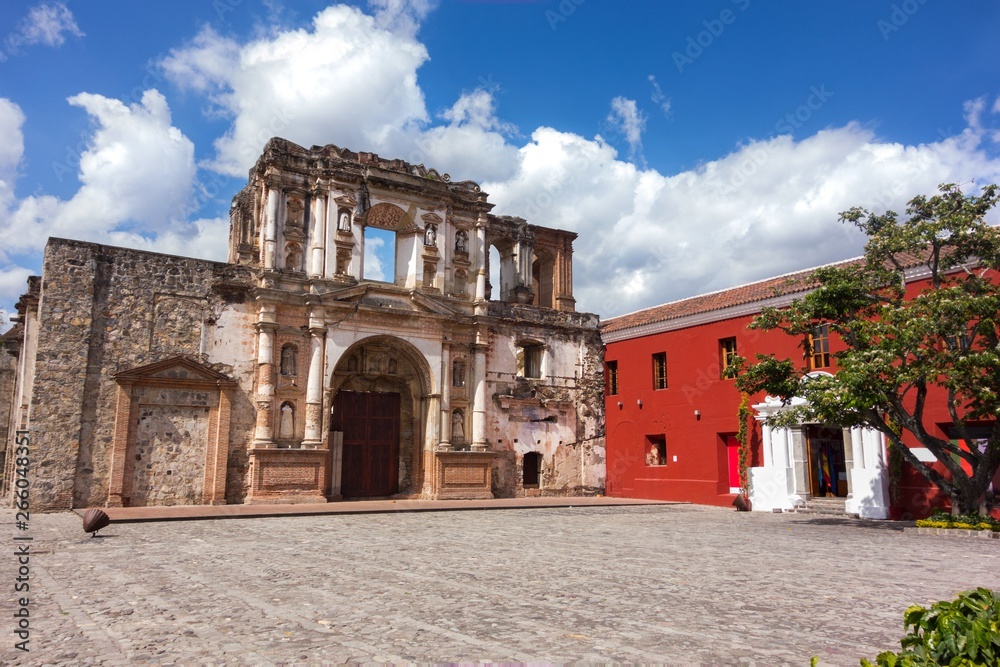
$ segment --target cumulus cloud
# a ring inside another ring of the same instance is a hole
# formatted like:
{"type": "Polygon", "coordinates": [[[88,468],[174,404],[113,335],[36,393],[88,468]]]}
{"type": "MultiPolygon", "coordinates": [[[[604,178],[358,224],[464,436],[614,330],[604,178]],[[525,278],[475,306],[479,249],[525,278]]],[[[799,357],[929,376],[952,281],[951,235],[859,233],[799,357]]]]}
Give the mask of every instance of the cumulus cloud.
{"type": "Polygon", "coordinates": [[[932,194],[941,182],[1000,182],[1000,162],[980,149],[976,133],[969,131],[935,143],[911,146],[881,141],[871,130],[853,124],[820,132],[797,143],[788,135],[750,142],[696,169],[669,176],[625,162],[599,137],[592,139],[541,127],[520,150],[519,170],[512,179],[483,185],[498,205],[495,212],[526,216],[534,223],[577,231],[574,274],[579,307],[608,317],[684,297],[858,255],[863,249],[864,237],[838,221],[838,213],[853,206],[904,211],[906,201],[918,193],[932,194]]]}
{"type": "Polygon", "coordinates": [[[210,92],[216,110],[233,118],[231,128],[215,142],[216,156],[209,166],[223,173],[242,177],[254,162],[268,139],[277,135],[307,146],[332,140],[357,150],[398,150],[407,148],[392,141],[407,138],[407,128],[429,121],[422,90],[417,84],[416,70],[429,58],[425,47],[413,37],[414,28],[406,22],[422,15],[429,3],[387,1],[375,3],[380,10],[372,17],[355,8],[340,5],[327,8],[315,16],[309,29],[288,30],[241,45],[206,28],[187,46],[174,50],[160,63],[169,79],[181,87],[210,92]]]}
{"type": "Polygon", "coordinates": [[[13,198],[17,169],[23,155],[24,148],[22,128],[25,118],[23,113],[19,106],[6,98],[0,98],[0,137],[5,138],[0,144],[0,211],[4,210],[6,204],[13,198]]]}
{"type": "Polygon", "coordinates": [[[629,158],[640,163],[644,162],[642,155],[642,135],[646,125],[646,116],[638,109],[636,101],[619,96],[614,98],[611,103],[611,112],[607,118],[607,120],[615,130],[623,134],[629,146],[629,158]]]}
{"type": "Polygon", "coordinates": [[[0,230],[0,245],[5,253],[23,253],[41,250],[50,235],[102,242],[128,241],[128,245],[155,249],[157,238],[174,229],[190,235],[195,229],[185,224],[186,216],[192,211],[195,179],[194,146],[171,122],[170,110],[163,96],[157,90],[147,90],[140,102],[127,106],[120,101],[84,92],[68,99],[69,103],[86,111],[94,122],[95,129],[80,160],[78,179],[82,187],[67,201],[50,195],[32,195],[14,203],[6,226],[0,230]]]}
{"type": "MultiPolygon", "coordinates": [[[[30,9],[28,15],[19,22],[15,30],[5,38],[4,43],[7,52],[11,54],[19,54],[21,47],[39,44],[56,47],[61,46],[65,41],[65,34],[81,37],[85,35],[79,28],[72,13],[63,2],[48,2],[39,4],[30,9]]],[[[0,51],[0,60],[4,60],[4,54],[0,51]]]]}

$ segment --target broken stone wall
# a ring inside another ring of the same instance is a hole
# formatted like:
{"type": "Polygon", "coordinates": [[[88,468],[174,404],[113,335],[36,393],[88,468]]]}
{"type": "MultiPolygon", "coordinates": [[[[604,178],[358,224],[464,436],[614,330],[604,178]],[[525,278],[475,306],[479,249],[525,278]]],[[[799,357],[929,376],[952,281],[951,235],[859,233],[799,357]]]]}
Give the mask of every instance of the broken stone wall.
{"type": "Polygon", "coordinates": [[[32,395],[33,509],[51,510],[104,505],[107,497],[116,411],[116,385],[113,374],[179,355],[188,355],[239,382],[232,408],[228,482],[240,488],[226,491],[239,499],[245,483],[245,456],[239,457],[250,437],[254,421],[254,409],[250,399],[255,366],[251,306],[245,301],[250,275],[246,269],[208,261],[51,238],[46,248],[39,313],[41,323],[36,358],[36,378],[32,395]]]}
{"type": "Polygon", "coordinates": [[[498,455],[494,468],[494,493],[499,497],[527,495],[591,495],[604,493],[605,452],[604,448],[603,349],[597,330],[597,317],[593,315],[491,302],[490,315],[501,317],[500,323],[491,327],[487,366],[487,391],[492,404],[488,414],[488,437],[498,455]],[[541,378],[525,377],[524,368],[517,365],[518,347],[525,344],[541,344],[544,356],[541,378]],[[538,486],[524,487],[524,455],[533,452],[541,454],[538,486]]]}

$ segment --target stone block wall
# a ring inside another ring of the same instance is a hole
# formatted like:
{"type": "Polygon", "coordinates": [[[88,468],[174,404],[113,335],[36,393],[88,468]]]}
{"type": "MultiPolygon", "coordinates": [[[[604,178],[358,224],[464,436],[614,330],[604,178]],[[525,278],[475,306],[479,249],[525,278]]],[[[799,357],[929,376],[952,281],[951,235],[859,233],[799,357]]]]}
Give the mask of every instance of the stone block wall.
{"type": "MultiPolygon", "coordinates": [[[[245,297],[251,278],[248,269],[220,263],[51,238],[45,252],[39,314],[45,325],[40,331],[35,359],[36,377],[31,410],[34,482],[31,506],[39,511],[103,505],[107,499],[116,409],[116,373],[180,355],[190,356],[237,381],[240,387],[232,408],[230,449],[246,449],[254,419],[250,397],[255,360],[246,350],[218,344],[227,337],[253,339],[253,331],[225,331],[225,324],[240,330],[254,319],[245,297]]],[[[243,479],[237,470],[229,479],[243,479]]]]}

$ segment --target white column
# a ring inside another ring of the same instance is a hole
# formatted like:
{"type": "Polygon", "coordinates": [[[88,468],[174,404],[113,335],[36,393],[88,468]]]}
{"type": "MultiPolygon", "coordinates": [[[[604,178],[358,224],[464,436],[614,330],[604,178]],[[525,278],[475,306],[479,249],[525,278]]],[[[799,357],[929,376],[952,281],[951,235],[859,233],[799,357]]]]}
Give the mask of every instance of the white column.
{"type": "Polygon", "coordinates": [[[863,441],[863,430],[859,427],[854,427],[850,429],[851,438],[851,442],[853,450],[853,468],[862,469],[866,467],[865,456],[865,449],[863,441]]]}
{"type": "MultiPolygon", "coordinates": [[[[257,325],[258,335],[258,369],[256,403],[257,409],[253,447],[269,447],[274,445],[273,432],[273,403],[275,391],[273,353],[276,324],[272,321],[259,321],[257,325]]],[[[273,308],[262,307],[260,316],[262,320],[273,317],[273,308]]]]}
{"type": "Polygon", "coordinates": [[[773,434],[772,429],[767,423],[762,421],[762,444],[763,466],[765,468],[771,468],[773,465],[773,455],[772,451],[773,445],[773,434]]]}
{"type": "Polygon", "coordinates": [[[306,390],[305,434],[303,446],[309,448],[319,448],[322,444],[322,431],[323,413],[322,409],[324,356],[323,351],[326,330],[320,327],[310,328],[311,346],[310,360],[306,390]]]}
{"type": "Polygon", "coordinates": [[[325,274],[325,247],[327,232],[327,208],[325,196],[316,194],[313,201],[312,230],[312,254],[310,275],[314,278],[322,278],[325,274]]]}
{"type": "Polygon", "coordinates": [[[271,187],[267,189],[267,199],[265,211],[264,238],[264,248],[263,267],[266,269],[274,269],[275,265],[277,230],[277,219],[278,217],[280,192],[277,188],[271,187]]]}
{"type": "Polygon", "coordinates": [[[471,449],[475,451],[486,451],[488,447],[485,435],[486,383],[485,362],[486,344],[478,343],[474,345],[474,388],[472,434],[472,442],[471,449]]]}
{"type": "Polygon", "coordinates": [[[444,343],[442,350],[441,389],[440,409],[441,413],[440,420],[440,436],[439,447],[442,449],[452,449],[450,441],[451,433],[451,421],[450,392],[452,381],[452,371],[450,355],[450,344],[444,343]]]}
{"type": "MultiPolygon", "coordinates": [[[[487,212],[484,210],[479,213],[475,228],[474,269],[476,273],[475,301],[477,314],[485,314],[488,310],[485,302],[487,275],[486,267],[489,251],[486,242],[486,231],[488,223],[487,212]]],[[[486,199],[485,193],[480,195],[480,201],[485,203],[486,199]]],[[[500,289],[499,284],[493,289],[500,289]]]]}

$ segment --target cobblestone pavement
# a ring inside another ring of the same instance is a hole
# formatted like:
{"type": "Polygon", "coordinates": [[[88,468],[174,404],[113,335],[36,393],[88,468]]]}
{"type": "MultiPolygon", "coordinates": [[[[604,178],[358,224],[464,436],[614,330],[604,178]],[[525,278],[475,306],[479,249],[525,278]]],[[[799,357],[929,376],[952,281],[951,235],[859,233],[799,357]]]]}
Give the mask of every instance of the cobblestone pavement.
{"type": "Polygon", "coordinates": [[[726,509],[676,505],[298,517],[111,525],[98,540],[87,538],[75,513],[31,516],[30,653],[15,650],[15,534],[13,511],[0,510],[7,540],[0,655],[2,664],[300,664],[362,662],[603,662],[697,664],[808,665],[810,656],[820,655],[822,665],[857,665],[859,657],[898,647],[905,607],[953,597],[956,592],[976,586],[1000,587],[1000,550],[995,540],[950,540],[906,534],[889,524],[789,515],[737,513],[726,509]]]}

